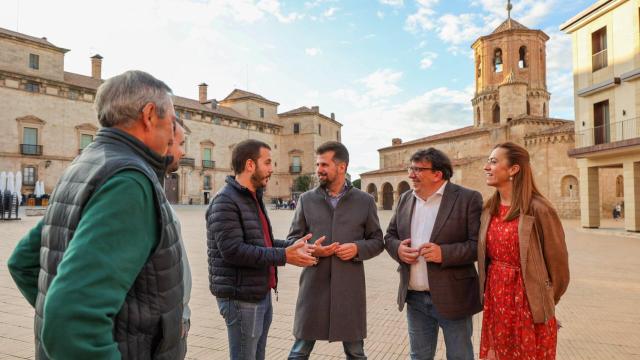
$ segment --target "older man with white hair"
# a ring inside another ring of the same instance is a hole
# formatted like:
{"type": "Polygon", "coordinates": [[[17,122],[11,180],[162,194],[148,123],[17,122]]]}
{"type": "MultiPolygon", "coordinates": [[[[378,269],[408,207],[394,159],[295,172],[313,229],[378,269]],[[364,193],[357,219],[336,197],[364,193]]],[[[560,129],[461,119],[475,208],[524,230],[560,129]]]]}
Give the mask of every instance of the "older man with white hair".
{"type": "Polygon", "coordinates": [[[95,104],[101,128],[95,138],[63,173],[50,200],[46,215],[18,244],[9,261],[9,270],[19,289],[35,310],[36,359],[180,359],[180,329],[183,309],[183,283],[178,225],[163,190],[162,179],[171,160],[165,155],[172,140],[175,117],[170,88],[161,81],[142,71],[129,71],[108,80],[99,87],[95,104]]]}

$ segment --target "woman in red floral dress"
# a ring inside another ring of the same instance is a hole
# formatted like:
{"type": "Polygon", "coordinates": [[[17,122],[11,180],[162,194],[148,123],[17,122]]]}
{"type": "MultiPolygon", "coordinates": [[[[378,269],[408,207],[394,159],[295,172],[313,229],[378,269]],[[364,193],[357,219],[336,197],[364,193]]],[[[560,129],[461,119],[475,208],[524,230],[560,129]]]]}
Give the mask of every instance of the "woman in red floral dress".
{"type": "Polygon", "coordinates": [[[478,258],[481,294],[484,304],[480,351],[480,359],[529,359],[536,360],[555,359],[558,329],[555,314],[555,306],[569,284],[568,257],[561,223],[553,207],[538,191],[533,180],[529,154],[525,149],[515,143],[502,143],[494,148],[484,169],[487,185],[496,187],[496,193],[487,201],[482,215],[478,247],[478,258]]]}

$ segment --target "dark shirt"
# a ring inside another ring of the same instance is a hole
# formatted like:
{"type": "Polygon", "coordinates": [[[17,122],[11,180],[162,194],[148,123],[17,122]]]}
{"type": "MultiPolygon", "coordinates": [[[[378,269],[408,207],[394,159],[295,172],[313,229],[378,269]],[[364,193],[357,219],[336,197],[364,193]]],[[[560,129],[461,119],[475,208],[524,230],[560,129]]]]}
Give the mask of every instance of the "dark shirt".
{"type": "MultiPolygon", "coordinates": [[[[262,227],[263,233],[265,237],[265,247],[269,248],[273,247],[272,238],[271,240],[268,223],[265,215],[258,201],[255,193],[251,192],[253,197],[256,202],[256,206],[257,206],[262,227]]],[[[275,289],[277,285],[275,272],[276,273],[274,266],[270,266],[269,269],[270,274],[269,279],[269,288],[275,289]]]]}

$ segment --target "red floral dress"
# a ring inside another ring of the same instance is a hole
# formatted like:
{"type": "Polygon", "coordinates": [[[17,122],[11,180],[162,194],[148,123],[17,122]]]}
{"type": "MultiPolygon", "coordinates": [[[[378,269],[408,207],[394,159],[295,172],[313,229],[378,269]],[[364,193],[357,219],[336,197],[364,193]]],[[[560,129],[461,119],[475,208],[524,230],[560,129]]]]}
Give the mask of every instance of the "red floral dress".
{"type": "Polygon", "coordinates": [[[487,233],[487,259],[489,264],[484,299],[484,308],[480,350],[480,359],[496,359],[500,360],[517,359],[529,359],[536,360],[555,359],[557,339],[557,325],[555,317],[542,324],[534,324],[532,315],[526,295],[521,271],[520,262],[518,234],[518,218],[508,222],[503,220],[509,208],[501,205],[499,215],[491,218],[487,233]]]}

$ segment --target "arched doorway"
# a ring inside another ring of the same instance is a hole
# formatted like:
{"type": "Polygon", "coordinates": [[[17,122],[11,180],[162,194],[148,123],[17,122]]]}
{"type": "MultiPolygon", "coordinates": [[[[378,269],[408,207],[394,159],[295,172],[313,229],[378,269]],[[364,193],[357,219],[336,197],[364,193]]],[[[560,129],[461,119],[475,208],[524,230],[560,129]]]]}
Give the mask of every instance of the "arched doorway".
{"type": "Polygon", "coordinates": [[[179,175],[176,173],[172,173],[166,176],[164,187],[167,200],[172,204],[176,204],[179,200],[179,175]]]}
{"type": "Polygon", "coordinates": [[[403,181],[398,184],[398,194],[399,196],[403,194],[405,192],[409,190],[410,188],[409,184],[405,181],[403,181]]]}
{"type": "Polygon", "coordinates": [[[568,175],[563,177],[561,181],[561,196],[564,197],[575,198],[579,198],[579,186],[578,179],[572,175],[568,175]]]}
{"type": "Polygon", "coordinates": [[[392,210],[393,206],[394,199],[393,192],[393,188],[391,184],[386,182],[383,186],[383,210],[392,210]]]}
{"type": "Polygon", "coordinates": [[[369,183],[366,188],[366,192],[372,196],[373,196],[375,202],[378,203],[378,194],[376,185],[373,183],[369,183]]]}

